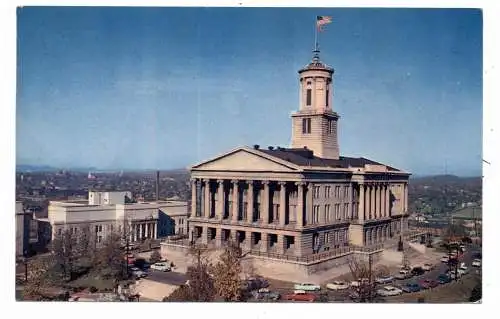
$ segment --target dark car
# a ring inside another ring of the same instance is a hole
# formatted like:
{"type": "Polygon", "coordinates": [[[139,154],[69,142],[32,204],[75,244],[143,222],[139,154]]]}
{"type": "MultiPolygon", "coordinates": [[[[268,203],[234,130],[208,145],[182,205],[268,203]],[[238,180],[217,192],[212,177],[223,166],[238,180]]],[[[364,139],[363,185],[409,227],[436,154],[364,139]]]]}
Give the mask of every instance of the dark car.
{"type": "Polygon", "coordinates": [[[424,274],[425,272],[425,270],[421,267],[415,267],[411,270],[411,274],[414,276],[419,276],[424,274]]]}
{"type": "Polygon", "coordinates": [[[409,283],[401,287],[404,292],[411,293],[420,291],[421,289],[420,285],[416,283],[409,283]]]}
{"type": "Polygon", "coordinates": [[[448,275],[444,274],[440,274],[437,278],[437,282],[440,284],[445,284],[451,282],[451,278],[448,275]]]}
{"type": "Polygon", "coordinates": [[[420,281],[419,284],[420,285],[422,289],[427,289],[434,288],[438,286],[438,282],[428,279],[427,279],[420,281]]]}
{"type": "Polygon", "coordinates": [[[246,287],[249,291],[256,290],[269,287],[269,285],[268,281],[263,278],[258,277],[256,278],[252,278],[248,279],[246,283],[246,287]]]}

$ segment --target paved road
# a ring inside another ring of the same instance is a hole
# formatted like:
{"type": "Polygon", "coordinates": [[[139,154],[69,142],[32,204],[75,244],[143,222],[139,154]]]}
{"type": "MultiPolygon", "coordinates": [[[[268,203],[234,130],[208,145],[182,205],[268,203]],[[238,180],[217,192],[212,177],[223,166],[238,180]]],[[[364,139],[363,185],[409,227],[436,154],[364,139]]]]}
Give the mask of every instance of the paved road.
{"type": "Polygon", "coordinates": [[[179,273],[175,272],[163,272],[155,270],[149,270],[148,272],[148,276],[145,278],[147,279],[167,284],[176,285],[181,285],[185,283],[187,279],[186,275],[184,274],[179,273]]]}

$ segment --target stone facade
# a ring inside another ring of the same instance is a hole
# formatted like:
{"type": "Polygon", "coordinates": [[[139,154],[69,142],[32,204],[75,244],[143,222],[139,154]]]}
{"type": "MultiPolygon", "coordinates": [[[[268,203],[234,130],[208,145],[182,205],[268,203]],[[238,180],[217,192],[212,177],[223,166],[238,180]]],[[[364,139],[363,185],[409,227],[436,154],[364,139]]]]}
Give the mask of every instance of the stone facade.
{"type": "Polygon", "coordinates": [[[407,229],[407,198],[409,173],[363,158],[352,158],[340,156],[337,138],[337,121],[339,117],[332,107],[332,97],[333,70],[315,59],[299,72],[301,94],[299,111],[292,115],[292,147],[261,149],[257,144],[253,148],[242,147],[191,167],[191,188],[192,192],[189,240],[218,247],[230,240],[238,241],[244,250],[259,252],[259,256],[290,256],[301,257],[312,256],[352,245],[365,246],[382,243],[407,229]]]}

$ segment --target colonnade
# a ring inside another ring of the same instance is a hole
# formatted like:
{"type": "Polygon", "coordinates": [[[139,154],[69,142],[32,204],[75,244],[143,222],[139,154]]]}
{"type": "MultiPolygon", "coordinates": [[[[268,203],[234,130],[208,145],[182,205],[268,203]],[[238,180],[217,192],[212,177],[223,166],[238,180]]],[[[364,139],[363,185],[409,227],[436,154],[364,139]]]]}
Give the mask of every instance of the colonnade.
{"type": "Polygon", "coordinates": [[[139,222],[137,223],[135,222],[131,224],[130,240],[133,242],[139,241],[147,238],[156,239],[157,237],[157,226],[156,222],[139,222]]]}
{"type": "MultiPolygon", "coordinates": [[[[390,217],[392,214],[390,183],[359,183],[359,199],[358,218],[360,222],[367,220],[373,220],[390,217]]],[[[395,195],[400,199],[399,205],[396,208],[397,214],[407,212],[407,198],[408,194],[407,189],[407,184],[402,184],[400,193],[395,195]]]]}

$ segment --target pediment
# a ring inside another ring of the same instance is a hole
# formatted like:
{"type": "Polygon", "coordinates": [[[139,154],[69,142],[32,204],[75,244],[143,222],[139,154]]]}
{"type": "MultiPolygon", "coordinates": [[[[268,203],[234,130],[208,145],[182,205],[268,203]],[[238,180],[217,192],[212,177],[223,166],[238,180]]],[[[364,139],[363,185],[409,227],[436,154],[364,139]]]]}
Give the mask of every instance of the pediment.
{"type": "Polygon", "coordinates": [[[208,161],[203,162],[192,167],[193,170],[212,171],[243,171],[292,172],[299,170],[300,168],[293,164],[273,157],[258,151],[251,151],[245,148],[241,148],[208,161]]]}

